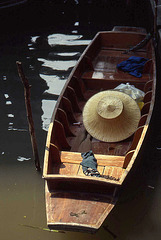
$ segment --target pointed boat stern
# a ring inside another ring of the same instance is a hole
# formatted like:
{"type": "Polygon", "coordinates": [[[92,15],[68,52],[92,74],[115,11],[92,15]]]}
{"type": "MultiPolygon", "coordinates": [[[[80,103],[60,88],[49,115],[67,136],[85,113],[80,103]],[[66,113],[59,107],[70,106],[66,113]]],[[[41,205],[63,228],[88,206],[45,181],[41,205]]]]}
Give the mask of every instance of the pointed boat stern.
{"type": "Polygon", "coordinates": [[[107,216],[112,210],[116,203],[116,199],[112,196],[103,194],[82,192],[64,191],[59,190],[59,191],[50,192],[46,181],[45,191],[46,197],[46,204],[47,222],[49,229],[76,231],[90,232],[93,233],[97,231],[107,216]]]}

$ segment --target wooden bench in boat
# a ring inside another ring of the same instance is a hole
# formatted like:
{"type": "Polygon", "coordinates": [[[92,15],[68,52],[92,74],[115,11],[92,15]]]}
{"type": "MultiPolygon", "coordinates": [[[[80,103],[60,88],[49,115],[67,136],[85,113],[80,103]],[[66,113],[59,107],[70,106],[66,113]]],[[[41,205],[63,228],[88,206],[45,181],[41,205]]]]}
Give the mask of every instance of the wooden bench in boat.
{"type": "MultiPolygon", "coordinates": [[[[115,49],[116,50],[108,49],[100,49],[98,56],[93,59],[85,55],[85,59],[88,59],[88,64],[89,68],[85,71],[81,77],[81,78],[88,89],[89,88],[97,89],[100,87],[106,89],[114,88],[115,87],[121,83],[125,83],[130,82],[128,83],[133,84],[138,88],[143,90],[145,84],[150,80],[151,80],[151,74],[153,63],[152,65],[152,61],[150,58],[145,64],[142,77],[137,79],[136,77],[129,75],[129,73],[123,72],[117,69],[117,64],[123,61],[128,59],[131,55],[123,54],[123,50],[115,49]],[[117,53],[120,52],[119,54],[117,53]]],[[[148,58],[148,57],[145,52],[137,52],[138,56],[148,58]]]]}
{"type": "Polygon", "coordinates": [[[86,87],[92,89],[96,89],[96,85],[98,90],[99,88],[106,89],[106,90],[115,88],[116,87],[120,84],[123,83],[127,83],[127,82],[142,90],[144,89],[144,85],[150,80],[150,74],[144,74],[142,78],[136,79],[135,77],[131,76],[127,73],[122,72],[110,73],[103,73],[100,71],[88,71],[83,74],[82,79],[86,87]]]}
{"type": "MultiPolygon", "coordinates": [[[[118,156],[106,155],[94,154],[98,164],[97,169],[99,172],[103,177],[100,178],[92,177],[85,176],[82,170],[82,164],[81,166],[82,158],[81,153],[75,152],[61,151],[60,154],[60,161],[62,162],[56,163],[49,167],[48,173],[47,175],[45,173],[44,176],[46,179],[48,174],[50,179],[51,178],[55,178],[64,176],[74,178],[76,177],[85,178],[89,180],[92,178],[94,178],[99,181],[99,180],[108,181],[112,180],[113,181],[118,182],[122,175],[125,170],[123,167],[124,166],[125,158],[124,156],[118,156]]],[[[55,148],[55,146],[51,144],[51,147],[55,148]]]]}
{"type": "Polygon", "coordinates": [[[93,80],[95,79],[101,81],[99,80],[106,81],[116,81],[137,83],[138,82],[144,83],[144,84],[150,80],[150,75],[148,74],[144,74],[142,77],[142,78],[137,79],[134,77],[128,74],[129,73],[121,72],[122,71],[114,73],[110,72],[105,73],[104,71],[103,73],[100,71],[88,71],[83,74],[82,79],[87,81],[88,80],[93,80]]]}
{"type": "Polygon", "coordinates": [[[83,73],[81,80],[82,79],[84,84],[87,88],[88,89],[100,89],[98,88],[107,89],[112,89],[119,85],[121,83],[130,83],[131,85],[135,85],[135,87],[140,89],[143,90],[146,84],[146,83],[150,83],[147,85],[147,89],[150,88],[151,75],[148,73],[144,73],[141,78],[139,78],[137,79],[136,77],[132,76],[128,73],[120,71],[112,71],[112,70],[108,72],[102,71],[98,69],[94,69],[96,70],[89,70],[83,73]]]}
{"type": "Polygon", "coordinates": [[[82,159],[81,153],[76,152],[64,151],[59,151],[55,144],[50,144],[50,153],[52,148],[52,155],[55,158],[51,160],[49,166],[45,166],[44,171],[44,178],[49,179],[70,179],[74,179],[78,178],[84,180],[90,181],[91,180],[99,181],[112,182],[119,185],[119,181],[123,174],[126,170],[126,168],[128,165],[135,150],[130,151],[125,155],[127,156],[120,156],[108,155],[94,154],[94,155],[97,160],[97,168],[102,177],[98,178],[84,175],[81,164],[83,157],[82,159]]]}
{"type": "MultiPolygon", "coordinates": [[[[49,149],[50,147],[49,154],[50,163],[47,167],[46,165],[44,173],[45,178],[56,178],[65,176],[73,178],[77,177],[88,178],[84,174],[82,170],[81,161],[82,163],[82,157],[80,152],[76,152],[65,150],[60,151],[58,147],[54,144],[50,142],[49,149]]],[[[94,154],[96,159],[97,159],[98,169],[101,175],[102,175],[108,178],[102,179],[107,181],[107,180],[111,179],[118,182],[127,167],[132,157],[142,133],[145,126],[144,124],[145,124],[147,118],[147,114],[144,114],[140,120],[139,126],[137,130],[134,135],[133,140],[127,151],[127,153],[122,156],[120,155],[113,155],[103,154],[105,155],[99,154],[94,154]]],[[[55,131],[57,138],[60,134],[60,131],[58,135],[56,133],[55,131]]],[[[62,137],[64,135],[62,134],[61,134],[62,137]]],[[[65,134],[64,137],[65,139],[65,134]]]]}
{"type": "MultiPolygon", "coordinates": [[[[117,181],[119,180],[121,176],[124,171],[123,167],[124,163],[124,157],[120,156],[102,155],[95,154],[95,156],[97,160],[98,167],[97,168],[100,174],[104,176],[107,176],[108,179],[112,178],[117,181]]],[[[66,152],[61,152],[61,161],[62,163],[59,169],[59,174],[71,175],[85,176],[82,170],[82,167],[80,163],[82,162],[82,158],[80,153],[66,152]]]]}

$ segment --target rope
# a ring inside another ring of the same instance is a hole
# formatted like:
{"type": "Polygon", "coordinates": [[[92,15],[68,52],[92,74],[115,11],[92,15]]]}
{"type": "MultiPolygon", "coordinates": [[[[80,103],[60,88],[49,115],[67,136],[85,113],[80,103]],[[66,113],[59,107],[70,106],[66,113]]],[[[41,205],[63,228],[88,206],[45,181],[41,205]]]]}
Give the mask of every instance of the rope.
{"type": "Polygon", "coordinates": [[[144,47],[149,41],[152,37],[152,34],[150,33],[148,33],[144,39],[136,45],[132,47],[131,48],[124,51],[123,54],[126,54],[130,52],[131,51],[135,52],[136,51],[144,47]]]}

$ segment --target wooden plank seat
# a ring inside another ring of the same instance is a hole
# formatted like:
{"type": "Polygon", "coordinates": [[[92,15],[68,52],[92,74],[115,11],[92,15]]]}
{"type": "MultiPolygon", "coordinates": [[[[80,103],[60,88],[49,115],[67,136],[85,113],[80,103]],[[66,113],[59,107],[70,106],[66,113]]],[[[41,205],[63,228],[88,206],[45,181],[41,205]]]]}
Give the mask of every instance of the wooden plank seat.
{"type": "Polygon", "coordinates": [[[101,90],[113,89],[122,83],[124,83],[126,84],[127,82],[132,85],[141,90],[145,89],[144,88],[144,86],[150,79],[150,74],[145,74],[140,78],[136,79],[136,78],[132,76],[127,73],[119,71],[120,72],[109,72],[109,73],[98,71],[87,71],[82,75],[82,79],[87,89],[99,89],[97,90],[103,89],[101,90]]]}
{"type": "MultiPolygon", "coordinates": [[[[83,75],[82,74],[82,79],[87,88],[95,88],[97,85],[99,90],[100,85],[105,91],[107,88],[107,83],[106,83],[108,80],[108,89],[112,89],[117,86],[121,83],[125,83],[130,82],[128,83],[133,84],[139,89],[143,90],[145,83],[147,83],[150,79],[150,70],[152,65],[152,61],[150,60],[149,59],[148,64],[145,64],[144,68],[145,70],[141,78],[137,78],[133,76],[126,72],[121,71],[117,69],[117,64],[123,61],[128,59],[130,56],[125,54],[120,54],[118,57],[118,50],[114,50],[108,49],[105,50],[101,49],[97,57],[92,61],[93,69],[91,68],[85,71],[83,75]]],[[[144,57],[148,57],[142,53],[138,53],[134,55],[139,55],[137,56],[144,57]]]]}
{"type": "Polygon", "coordinates": [[[111,89],[113,89],[122,83],[126,84],[127,82],[131,85],[133,85],[137,88],[141,90],[143,90],[145,84],[148,80],[148,76],[147,78],[143,78],[138,80],[131,78],[130,80],[129,75],[127,79],[125,78],[127,77],[123,77],[119,79],[115,78],[116,77],[112,74],[106,74],[109,76],[98,76],[98,78],[92,77],[92,75],[93,73],[86,72],[82,77],[82,79],[84,83],[87,88],[88,89],[100,91],[111,89]],[[89,73],[89,77],[88,75],[89,73]]]}
{"type": "MultiPolygon", "coordinates": [[[[95,154],[95,158],[97,159],[97,164],[98,164],[97,168],[100,174],[104,176],[105,178],[114,180],[118,181],[120,178],[125,169],[123,169],[124,162],[125,158],[124,156],[119,156],[107,155],[95,154]]],[[[53,165],[53,174],[68,175],[82,176],[84,177],[85,176],[82,170],[82,164],[81,166],[82,158],[81,153],[75,152],[61,151],[60,155],[61,161],[61,162],[62,163],[53,165]]]]}
{"type": "Polygon", "coordinates": [[[51,144],[51,147],[54,148],[56,158],[60,158],[60,161],[57,161],[51,165],[47,166],[44,167],[44,178],[52,181],[53,180],[54,180],[56,184],[56,180],[67,181],[82,181],[82,183],[90,182],[94,181],[98,183],[101,182],[116,184],[120,184],[119,181],[123,176],[125,171],[127,175],[127,171],[126,169],[128,165],[129,164],[134,152],[134,150],[130,151],[125,155],[127,156],[119,156],[103,155],[95,154],[96,159],[98,164],[97,169],[102,176],[101,177],[97,177],[87,176],[83,173],[81,164],[82,160],[81,153],[62,151],[59,154],[55,145],[51,144]]]}
{"type": "MultiPolygon", "coordinates": [[[[122,167],[123,165],[124,160],[124,156],[105,155],[99,154],[94,154],[94,155],[97,160],[97,164],[101,166],[109,166],[122,167]]],[[[75,152],[65,151],[61,151],[61,162],[63,163],[67,163],[80,164],[82,162],[82,158],[81,153],[75,152]]]]}
{"type": "Polygon", "coordinates": [[[149,81],[150,79],[150,74],[143,74],[143,76],[142,77],[137,79],[133,76],[132,76],[125,72],[120,71],[114,72],[110,72],[92,71],[87,71],[82,75],[82,79],[87,81],[88,80],[93,80],[95,79],[101,81],[99,80],[109,81],[113,81],[124,82],[145,83],[149,81]]]}
{"type": "MultiPolygon", "coordinates": [[[[140,137],[144,128],[144,126],[140,126],[135,133],[134,136],[131,146],[128,150],[125,156],[111,155],[94,154],[95,158],[97,159],[98,171],[103,175],[107,175],[112,177],[119,178],[118,176],[121,176],[124,170],[123,169],[127,167],[130,161],[134,151],[137,145],[138,140],[140,137]]],[[[50,145],[53,150],[53,153],[56,157],[54,163],[52,160],[53,164],[53,167],[50,166],[50,173],[54,174],[67,175],[84,176],[82,169],[81,163],[83,159],[80,152],[64,151],[59,151],[58,147],[55,145],[51,143],[50,145]]]]}

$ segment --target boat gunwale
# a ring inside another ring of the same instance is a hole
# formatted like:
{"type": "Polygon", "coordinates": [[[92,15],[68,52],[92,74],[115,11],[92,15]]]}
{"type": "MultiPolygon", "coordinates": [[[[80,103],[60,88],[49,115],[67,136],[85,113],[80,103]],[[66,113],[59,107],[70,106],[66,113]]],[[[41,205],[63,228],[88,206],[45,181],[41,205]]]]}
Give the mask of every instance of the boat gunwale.
{"type": "Polygon", "coordinates": [[[144,125],[144,127],[136,148],[134,153],[126,169],[126,172],[124,172],[120,180],[120,184],[122,184],[124,181],[127,175],[130,171],[131,170],[134,163],[137,157],[139,152],[141,149],[144,142],[144,140],[146,137],[147,131],[148,133],[149,126],[152,116],[154,108],[155,101],[156,83],[156,69],[155,50],[153,45],[151,46],[153,53],[152,52],[153,68],[153,83],[152,88],[153,86],[152,93],[152,97],[150,102],[150,106],[146,121],[144,125]]]}

